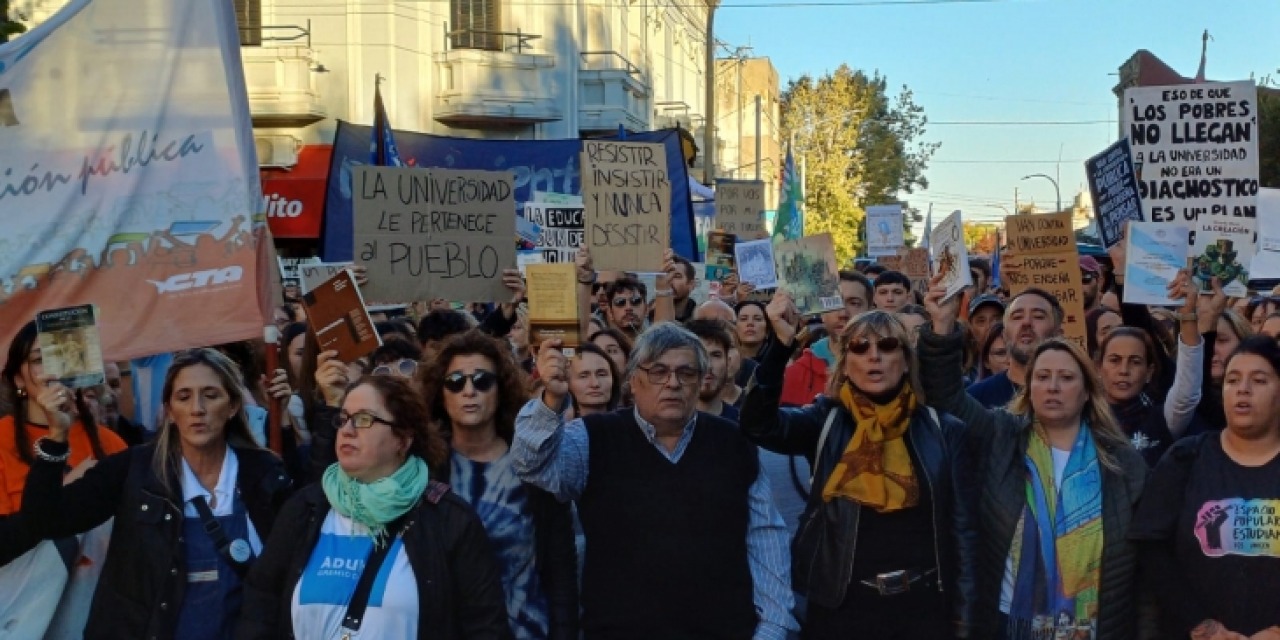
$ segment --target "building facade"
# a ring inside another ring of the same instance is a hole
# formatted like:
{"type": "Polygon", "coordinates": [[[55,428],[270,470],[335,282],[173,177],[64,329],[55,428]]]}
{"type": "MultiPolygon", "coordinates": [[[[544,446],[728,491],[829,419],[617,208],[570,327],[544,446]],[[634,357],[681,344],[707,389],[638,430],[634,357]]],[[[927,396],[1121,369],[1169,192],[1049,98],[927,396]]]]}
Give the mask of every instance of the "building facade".
{"type": "Polygon", "coordinates": [[[718,145],[716,166],[718,177],[746,180],[760,179],[765,181],[766,210],[775,210],[778,202],[782,161],[780,85],[778,72],[767,57],[732,57],[717,60],[715,117],[718,145]],[[757,117],[757,97],[760,112],[757,117]]]}

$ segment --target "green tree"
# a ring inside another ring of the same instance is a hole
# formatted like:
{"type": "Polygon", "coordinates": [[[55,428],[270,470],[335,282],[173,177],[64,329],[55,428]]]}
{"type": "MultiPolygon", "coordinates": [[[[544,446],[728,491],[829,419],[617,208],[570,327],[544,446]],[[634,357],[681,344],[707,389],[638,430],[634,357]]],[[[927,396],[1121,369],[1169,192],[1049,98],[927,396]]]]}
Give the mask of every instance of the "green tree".
{"type": "MultiPolygon", "coordinates": [[[[794,139],[797,162],[805,167],[805,232],[809,234],[831,232],[841,264],[863,250],[862,229],[866,206],[897,201],[900,194],[927,187],[924,171],[938,144],[921,142],[927,120],[922,107],[915,103],[910,89],[904,86],[897,95],[890,95],[885,78],[877,73],[870,76],[844,65],[817,79],[807,75],[790,82],[783,95],[782,133],[794,139]]],[[[915,211],[904,217],[904,227],[909,230],[915,211]]]]}
{"type": "Polygon", "coordinates": [[[963,230],[966,248],[971,252],[980,253],[990,253],[990,245],[994,243],[994,235],[999,227],[995,224],[991,223],[963,222],[963,230]]]}
{"type": "Polygon", "coordinates": [[[10,0],[0,0],[0,43],[8,42],[12,37],[23,33],[27,30],[24,25],[16,21],[10,19],[10,0]]]}
{"type": "Polygon", "coordinates": [[[1261,187],[1280,188],[1280,88],[1280,84],[1268,77],[1259,88],[1258,104],[1259,166],[1261,187]]]}

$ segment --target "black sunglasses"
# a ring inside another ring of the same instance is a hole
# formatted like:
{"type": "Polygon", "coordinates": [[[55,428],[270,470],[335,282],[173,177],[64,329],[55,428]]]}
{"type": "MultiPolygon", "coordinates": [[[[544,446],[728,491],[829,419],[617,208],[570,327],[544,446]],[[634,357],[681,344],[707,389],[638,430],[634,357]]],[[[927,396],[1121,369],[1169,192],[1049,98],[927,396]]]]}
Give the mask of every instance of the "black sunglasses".
{"type": "MultiPolygon", "coordinates": [[[[883,337],[877,339],[874,343],[878,351],[883,353],[892,352],[898,350],[902,345],[901,341],[895,337],[883,337]]],[[[864,337],[859,339],[850,341],[847,347],[848,351],[856,355],[862,355],[867,353],[873,343],[870,339],[864,337]]]]}
{"type": "Polygon", "coordinates": [[[615,298],[612,302],[613,307],[618,308],[622,308],[628,305],[628,303],[633,307],[640,307],[644,302],[644,298],[640,296],[635,296],[628,299],[623,297],[615,298]]]}
{"type": "Polygon", "coordinates": [[[469,375],[458,372],[451,373],[443,381],[444,388],[451,393],[461,393],[465,389],[468,379],[477,392],[483,393],[493,389],[497,382],[497,374],[484,370],[479,370],[469,375]]]}

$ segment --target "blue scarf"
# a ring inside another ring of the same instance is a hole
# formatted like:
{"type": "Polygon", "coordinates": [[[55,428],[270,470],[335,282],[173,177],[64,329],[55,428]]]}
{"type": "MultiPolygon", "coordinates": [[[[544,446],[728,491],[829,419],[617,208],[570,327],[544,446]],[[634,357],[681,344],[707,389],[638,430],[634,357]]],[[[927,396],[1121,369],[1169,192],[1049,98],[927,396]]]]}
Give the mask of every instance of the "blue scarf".
{"type": "Polygon", "coordinates": [[[1089,630],[1088,638],[1095,637],[1098,606],[1102,549],[1104,545],[1102,515],[1102,474],[1093,438],[1087,423],[1082,423],[1063,474],[1060,493],[1054,482],[1053,455],[1039,424],[1034,424],[1026,455],[1026,505],[1015,533],[1011,554],[1015,573],[1007,636],[1011,640],[1052,639],[1056,630],[1070,630],[1068,637],[1075,638],[1077,630],[1089,630]]]}

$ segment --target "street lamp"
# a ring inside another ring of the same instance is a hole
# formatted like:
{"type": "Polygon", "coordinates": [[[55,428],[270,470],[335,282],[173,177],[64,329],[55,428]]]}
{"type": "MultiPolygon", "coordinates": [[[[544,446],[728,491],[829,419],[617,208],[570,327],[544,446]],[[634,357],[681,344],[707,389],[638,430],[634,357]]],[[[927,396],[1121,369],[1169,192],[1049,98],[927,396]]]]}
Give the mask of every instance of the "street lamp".
{"type": "Polygon", "coordinates": [[[1060,192],[1058,182],[1052,177],[1042,173],[1038,173],[1025,176],[1021,179],[1024,181],[1031,178],[1043,178],[1049,181],[1053,184],[1055,190],[1057,205],[1055,212],[1062,212],[1060,192]]]}

